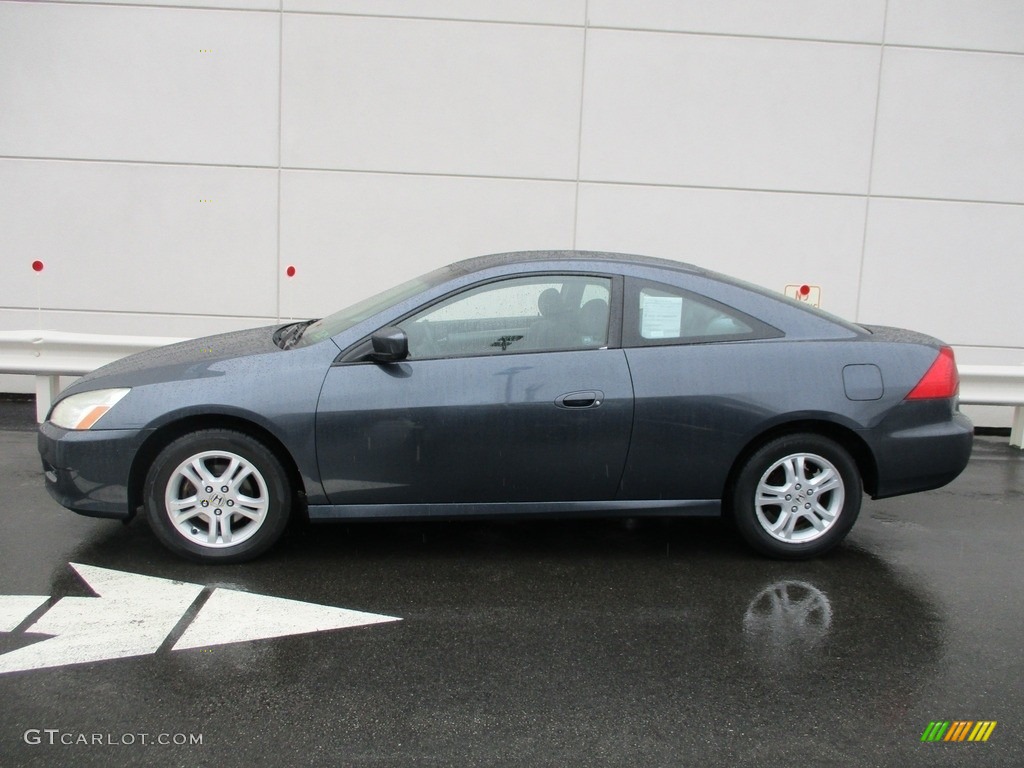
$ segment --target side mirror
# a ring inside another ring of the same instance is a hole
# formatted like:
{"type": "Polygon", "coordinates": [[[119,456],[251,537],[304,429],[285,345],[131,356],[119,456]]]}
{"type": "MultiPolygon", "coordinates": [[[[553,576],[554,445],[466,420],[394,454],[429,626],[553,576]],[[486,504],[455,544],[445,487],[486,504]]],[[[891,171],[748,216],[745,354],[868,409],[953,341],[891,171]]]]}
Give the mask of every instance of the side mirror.
{"type": "Polygon", "coordinates": [[[407,359],[409,354],[408,345],[408,337],[405,331],[395,326],[387,326],[375,332],[371,337],[372,349],[369,358],[377,362],[397,362],[407,359]]]}

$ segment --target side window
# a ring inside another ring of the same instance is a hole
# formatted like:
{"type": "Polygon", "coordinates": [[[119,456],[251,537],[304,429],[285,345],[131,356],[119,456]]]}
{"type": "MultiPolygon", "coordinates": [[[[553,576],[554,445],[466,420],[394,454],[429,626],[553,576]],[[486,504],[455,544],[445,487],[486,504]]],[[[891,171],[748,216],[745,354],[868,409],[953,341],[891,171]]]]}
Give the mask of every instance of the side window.
{"type": "Polygon", "coordinates": [[[537,275],[499,281],[469,288],[407,318],[398,324],[408,334],[411,359],[599,348],[607,345],[611,282],[610,278],[579,275],[537,275]]]}
{"type": "Polygon", "coordinates": [[[675,287],[659,284],[635,284],[626,296],[629,309],[625,342],[635,345],[702,343],[720,341],[771,337],[779,335],[776,330],[743,313],[712,300],[675,287]]]}

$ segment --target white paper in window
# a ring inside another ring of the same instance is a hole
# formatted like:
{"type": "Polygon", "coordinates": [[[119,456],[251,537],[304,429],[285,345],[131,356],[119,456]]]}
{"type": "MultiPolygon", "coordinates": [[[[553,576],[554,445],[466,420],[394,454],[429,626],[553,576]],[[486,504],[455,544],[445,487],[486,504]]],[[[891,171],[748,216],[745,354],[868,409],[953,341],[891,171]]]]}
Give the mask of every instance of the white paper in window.
{"type": "Polygon", "coordinates": [[[671,296],[667,297],[649,296],[644,296],[642,302],[642,319],[641,336],[648,339],[671,338],[677,338],[680,334],[683,301],[682,297],[671,296]]]}

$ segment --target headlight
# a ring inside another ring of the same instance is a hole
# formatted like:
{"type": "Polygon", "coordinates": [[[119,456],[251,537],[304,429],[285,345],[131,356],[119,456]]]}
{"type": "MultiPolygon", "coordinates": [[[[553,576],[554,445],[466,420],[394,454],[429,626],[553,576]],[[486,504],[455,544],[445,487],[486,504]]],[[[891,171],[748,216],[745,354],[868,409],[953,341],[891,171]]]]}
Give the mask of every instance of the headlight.
{"type": "Polygon", "coordinates": [[[62,400],[55,406],[49,420],[55,425],[62,428],[72,430],[87,430],[91,428],[115,405],[131,390],[127,388],[117,388],[92,391],[73,395],[62,400]]]}

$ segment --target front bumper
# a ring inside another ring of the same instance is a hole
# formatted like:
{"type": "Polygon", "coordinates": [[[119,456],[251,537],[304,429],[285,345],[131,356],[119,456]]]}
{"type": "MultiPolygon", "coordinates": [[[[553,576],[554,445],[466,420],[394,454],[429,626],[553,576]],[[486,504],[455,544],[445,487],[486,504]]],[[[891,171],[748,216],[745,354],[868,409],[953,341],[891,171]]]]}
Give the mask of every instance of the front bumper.
{"type": "Polygon", "coordinates": [[[42,461],[47,492],[61,505],[83,515],[106,518],[129,519],[134,513],[129,504],[128,491],[131,467],[135,456],[148,434],[149,430],[94,430],[78,431],[64,430],[47,421],[39,426],[38,447],[42,461]]]}

